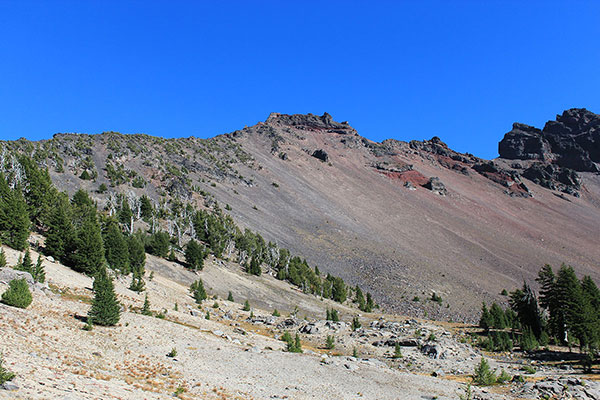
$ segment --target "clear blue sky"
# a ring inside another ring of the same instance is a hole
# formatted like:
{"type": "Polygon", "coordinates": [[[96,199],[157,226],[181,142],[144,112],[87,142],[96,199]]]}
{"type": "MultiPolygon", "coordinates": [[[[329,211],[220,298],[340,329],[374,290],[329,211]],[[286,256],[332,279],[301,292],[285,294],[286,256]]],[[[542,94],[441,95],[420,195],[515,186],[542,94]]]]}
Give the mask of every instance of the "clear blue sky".
{"type": "Polygon", "coordinates": [[[488,158],[497,156],[497,143],[515,120],[539,126],[567,107],[584,107],[600,113],[600,2],[596,1],[463,1],[186,1],[0,1],[0,139],[45,139],[57,132],[97,133],[108,130],[171,137],[195,136],[208,137],[242,128],[267,118],[269,112],[332,114],[336,120],[348,120],[362,135],[377,141],[392,137],[403,140],[424,139],[437,135],[456,149],[488,158]]]}

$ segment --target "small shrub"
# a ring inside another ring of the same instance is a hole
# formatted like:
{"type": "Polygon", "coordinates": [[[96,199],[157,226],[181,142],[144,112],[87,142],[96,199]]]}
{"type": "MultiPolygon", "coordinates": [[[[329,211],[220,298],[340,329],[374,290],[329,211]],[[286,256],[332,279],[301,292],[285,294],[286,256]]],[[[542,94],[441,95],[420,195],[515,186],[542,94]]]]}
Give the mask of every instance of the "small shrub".
{"type": "Polygon", "coordinates": [[[496,383],[496,377],[494,373],[491,369],[486,359],[482,357],[480,362],[476,368],[473,378],[473,382],[477,385],[484,386],[488,386],[496,383]]]}
{"type": "Polygon", "coordinates": [[[358,352],[356,347],[353,347],[353,352],[352,356],[355,358],[358,358],[358,352]]]}
{"type": "Polygon", "coordinates": [[[216,300],[212,306],[213,309],[218,309],[219,307],[218,301],[217,303],[216,300]]]}
{"type": "Polygon", "coordinates": [[[275,317],[280,317],[280,314],[278,310],[276,309],[275,309],[272,314],[275,317]]]}
{"type": "Polygon", "coordinates": [[[355,331],[361,328],[361,324],[359,320],[358,316],[354,316],[352,320],[352,330],[355,331]]]}
{"type": "Polygon", "coordinates": [[[177,356],[177,352],[176,348],[172,348],[170,352],[168,354],[167,352],[167,357],[168,357],[172,358],[177,356]]]}
{"type": "Polygon", "coordinates": [[[150,308],[150,303],[148,297],[148,296],[146,293],[142,311],[141,309],[141,314],[144,315],[148,316],[152,316],[152,312],[150,308]]]}
{"type": "Polygon", "coordinates": [[[15,279],[9,282],[9,287],[2,295],[2,302],[8,305],[24,309],[28,307],[31,303],[33,298],[27,283],[25,279],[15,279]]]}
{"type": "Polygon", "coordinates": [[[511,380],[513,378],[503,369],[502,368],[500,375],[497,377],[496,382],[500,384],[503,384],[511,380]]]}
{"type": "Polygon", "coordinates": [[[394,351],[393,358],[398,359],[403,357],[401,350],[401,347],[399,342],[396,342],[394,351]]]}
{"type": "Polygon", "coordinates": [[[14,379],[15,375],[16,374],[4,368],[3,363],[3,357],[0,353],[0,385],[4,384],[4,383],[14,379]]]}
{"type": "Polygon", "coordinates": [[[210,311],[209,313],[208,309],[205,315],[205,319],[207,320],[210,320],[211,319],[210,315],[210,311]]]}
{"type": "Polygon", "coordinates": [[[248,300],[246,300],[244,304],[243,311],[250,311],[250,305],[248,300]]]}
{"type": "Polygon", "coordinates": [[[175,390],[174,395],[176,397],[180,397],[178,396],[186,392],[186,389],[184,387],[180,386],[175,390]]]}
{"type": "Polygon", "coordinates": [[[326,348],[328,349],[332,349],[335,347],[334,340],[334,336],[330,335],[328,335],[326,339],[326,348]]]}
{"type": "Polygon", "coordinates": [[[527,365],[525,365],[521,367],[520,370],[525,372],[525,374],[534,374],[536,373],[536,369],[534,367],[527,365]]]}
{"type": "Polygon", "coordinates": [[[418,302],[420,301],[420,297],[418,296],[414,296],[412,300],[414,302],[418,302]]]}
{"type": "Polygon", "coordinates": [[[429,336],[427,340],[429,341],[433,341],[433,342],[437,341],[437,339],[434,333],[432,331],[429,336]]]}

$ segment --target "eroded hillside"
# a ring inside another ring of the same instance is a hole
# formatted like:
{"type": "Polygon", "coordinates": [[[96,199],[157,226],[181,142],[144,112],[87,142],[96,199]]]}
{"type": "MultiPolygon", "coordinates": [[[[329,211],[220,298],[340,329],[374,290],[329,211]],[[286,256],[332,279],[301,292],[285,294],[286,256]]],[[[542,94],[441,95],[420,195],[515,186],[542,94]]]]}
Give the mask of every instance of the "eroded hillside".
{"type": "MultiPolygon", "coordinates": [[[[374,293],[376,301],[389,310],[406,312],[412,315],[472,321],[482,300],[503,300],[499,292],[532,280],[542,264],[571,264],[582,273],[598,279],[600,209],[598,177],[594,172],[576,172],[555,161],[562,157],[485,160],[452,151],[438,137],[426,142],[389,140],[377,144],[360,136],[348,123],[337,123],[329,116],[272,114],[265,122],[211,139],[163,139],[140,135],[122,135],[114,132],[97,135],[60,134],[45,142],[3,142],[4,148],[24,152],[48,167],[56,186],[71,193],[81,187],[93,193],[101,208],[113,208],[117,192],[125,194],[133,205],[145,193],[160,208],[178,202],[211,206],[215,201],[243,227],[248,227],[300,255],[325,272],[331,272],[374,293]],[[442,304],[412,301],[414,297],[428,298],[433,291],[442,297],[442,304]]],[[[596,132],[588,113],[569,113],[570,124],[596,132]],[[589,122],[577,125],[570,121],[580,115],[589,122]]],[[[183,214],[162,228],[185,239],[185,218],[183,214]]],[[[10,150],[2,154],[10,158],[10,150]]]]}

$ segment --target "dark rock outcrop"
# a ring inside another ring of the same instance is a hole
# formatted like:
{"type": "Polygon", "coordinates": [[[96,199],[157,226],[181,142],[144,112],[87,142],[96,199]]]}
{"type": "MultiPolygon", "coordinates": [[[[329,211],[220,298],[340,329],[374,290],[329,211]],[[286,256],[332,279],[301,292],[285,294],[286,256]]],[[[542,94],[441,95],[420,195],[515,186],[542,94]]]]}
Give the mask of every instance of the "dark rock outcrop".
{"type": "Polygon", "coordinates": [[[556,164],[561,167],[579,171],[600,172],[600,116],[585,109],[574,108],[564,111],[562,115],[558,115],[555,121],[548,121],[542,130],[523,124],[515,123],[512,130],[508,132],[499,144],[499,154],[501,158],[527,160],[532,159],[556,164]]]}
{"type": "Polygon", "coordinates": [[[423,186],[428,189],[437,194],[444,196],[447,194],[447,190],[445,186],[438,177],[431,177],[428,182],[424,185],[423,186]]]}
{"type": "Polygon", "coordinates": [[[507,133],[499,144],[499,151],[500,157],[508,159],[516,159],[525,160],[529,159],[542,160],[548,160],[552,159],[551,149],[549,144],[543,137],[540,129],[527,125],[519,123],[514,123],[511,131],[507,133]]]}
{"type": "Polygon", "coordinates": [[[315,150],[312,154],[312,157],[314,157],[322,161],[323,162],[327,162],[329,161],[329,157],[328,153],[325,150],[321,149],[317,149],[319,150],[315,150]]]}
{"type": "Polygon", "coordinates": [[[331,115],[325,112],[322,116],[311,114],[292,114],[292,115],[276,113],[271,113],[266,121],[266,124],[277,124],[291,126],[300,129],[323,130],[334,133],[345,134],[356,134],[356,131],[346,121],[342,122],[338,122],[334,121],[331,115]]]}
{"type": "Polygon", "coordinates": [[[581,188],[581,179],[577,173],[572,169],[560,167],[553,164],[534,163],[522,172],[522,176],[530,180],[539,185],[553,190],[557,190],[574,196],[579,197],[579,191],[581,188]]]}

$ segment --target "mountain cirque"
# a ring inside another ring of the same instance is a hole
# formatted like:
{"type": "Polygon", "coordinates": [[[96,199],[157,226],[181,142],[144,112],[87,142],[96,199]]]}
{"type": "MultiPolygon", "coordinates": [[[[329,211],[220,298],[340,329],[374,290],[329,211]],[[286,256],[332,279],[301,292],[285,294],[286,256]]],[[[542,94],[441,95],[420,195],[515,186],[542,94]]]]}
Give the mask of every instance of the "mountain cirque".
{"type": "Polygon", "coordinates": [[[217,200],[241,226],[250,228],[302,256],[325,272],[331,272],[373,293],[386,310],[442,319],[473,320],[482,300],[506,301],[499,291],[520,286],[524,279],[532,282],[542,264],[572,264],[578,272],[599,279],[600,180],[597,174],[598,150],[598,116],[584,109],[568,110],[540,131],[517,123],[500,144],[500,158],[490,161],[453,151],[439,139],[405,142],[389,139],[378,144],[360,136],[348,123],[336,123],[331,116],[271,114],[265,122],[211,139],[163,139],[142,135],[123,135],[111,132],[100,135],[60,134],[45,142],[3,142],[5,147],[35,154],[38,161],[49,166],[55,185],[71,193],[80,187],[95,192],[101,184],[112,185],[105,193],[94,193],[101,207],[109,207],[115,192],[123,192],[133,199],[146,194],[158,203],[175,198],[200,204],[217,200]],[[415,295],[426,300],[434,292],[443,297],[443,306],[428,301],[412,302],[415,295]],[[79,179],[84,169],[89,171],[94,180],[79,179]]]}

